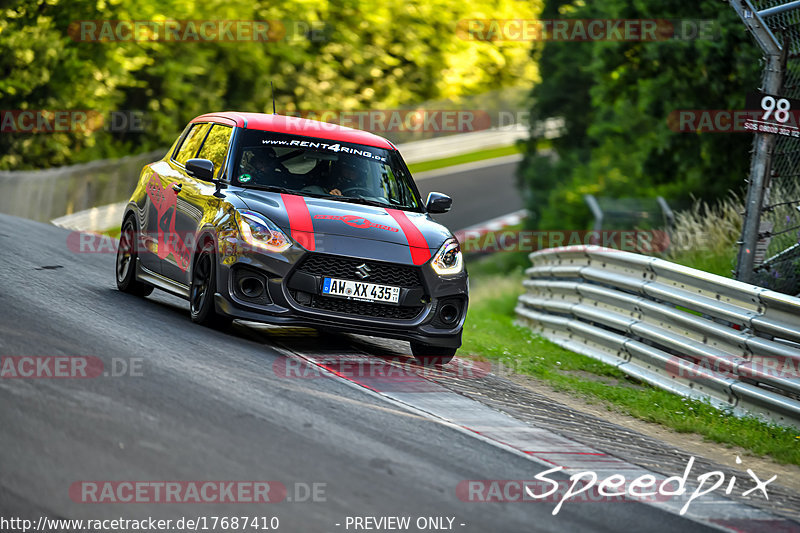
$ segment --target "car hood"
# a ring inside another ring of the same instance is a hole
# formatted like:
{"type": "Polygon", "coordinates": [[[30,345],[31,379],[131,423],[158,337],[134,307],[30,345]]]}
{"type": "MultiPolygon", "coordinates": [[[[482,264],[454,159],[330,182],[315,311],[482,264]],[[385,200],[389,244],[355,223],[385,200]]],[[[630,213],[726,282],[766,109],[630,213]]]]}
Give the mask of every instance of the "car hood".
{"type": "Polygon", "coordinates": [[[414,264],[424,263],[452,235],[448,229],[431,219],[427,214],[318,198],[262,191],[248,190],[236,193],[250,210],[262,213],[306,248],[311,250],[319,248],[324,242],[328,249],[352,246],[355,239],[363,241],[376,241],[410,248],[414,264]],[[345,238],[338,242],[336,236],[345,238]]]}

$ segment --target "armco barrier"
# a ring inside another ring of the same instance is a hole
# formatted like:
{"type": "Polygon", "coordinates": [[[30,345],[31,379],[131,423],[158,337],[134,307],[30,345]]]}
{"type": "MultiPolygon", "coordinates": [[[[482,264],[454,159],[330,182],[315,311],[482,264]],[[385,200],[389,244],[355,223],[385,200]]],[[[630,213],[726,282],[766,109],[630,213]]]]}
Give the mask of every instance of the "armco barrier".
{"type": "Polygon", "coordinates": [[[651,257],[594,246],[578,246],[542,250],[530,254],[532,265],[526,272],[526,293],[520,296],[516,310],[518,320],[552,341],[568,349],[603,361],[638,379],[685,396],[707,400],[714,405],[741,415],[756,415],[784,425],[800,426],[800,299],[651,257]]]}

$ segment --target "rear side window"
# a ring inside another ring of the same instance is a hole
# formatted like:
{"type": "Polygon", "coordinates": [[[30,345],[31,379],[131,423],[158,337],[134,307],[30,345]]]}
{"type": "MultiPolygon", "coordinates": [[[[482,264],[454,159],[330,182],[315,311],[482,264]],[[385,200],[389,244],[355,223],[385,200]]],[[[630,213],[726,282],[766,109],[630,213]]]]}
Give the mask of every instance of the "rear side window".
{"type": "Polygon", "coordinates": [[[189,132],[181,145],[180,149],[175,157],[175,161],[185,166],[187,160],[195,157],[202,142],[211,126],[210,124],[195,124],[189,132]]]}
{"type": "Polygon", "coordinates": [[[208,135],[197,157],[210,160],[214,165],[214,171],[217,176],[225,161],[229,141],[232,134],[232,128],[224,125],[215,124],[208,135]]]}

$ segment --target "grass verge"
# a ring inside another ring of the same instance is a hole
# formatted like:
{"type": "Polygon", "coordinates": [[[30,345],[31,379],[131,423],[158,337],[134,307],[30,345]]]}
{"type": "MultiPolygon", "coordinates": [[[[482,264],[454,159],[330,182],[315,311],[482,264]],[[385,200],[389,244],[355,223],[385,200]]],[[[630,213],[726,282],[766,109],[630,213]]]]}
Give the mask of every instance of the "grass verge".
{"type": "Polygon", "coordinates": [[[697,250],[684,251],[676,253],[667,258],[667,260],[686,266],[722,276],[728,278],[732,278],[735,265],[735,249],[716,251],[712,253],[707,251],[697,250]]]}
{"type": "Polygon", "coordinates": [[[522,292],[523,269],[518,268],[510,274],[488,274],[495,269],[485,264],[495,261],[491,257],[468,265],[471,281],[470,307],[459,355],[502,363],[517,372],[542,380],[557,390],[577,395],[589,403],[605,405],[608,409],[661,425],[681,433],[696,433],[711,441],[731,446],[739,446],[755,454],[768,456],[778,462],[800,465],[800,431],[766,423],[754,418],[738,418],[702,402],[685,398],[634,380],[615,368],[585,356],[568,351],[522,327],[514,324],[514,309],[517,298],[522,292]]]}
{"type": "Polygon", "coordinates": [[[118,240],[121,234],[121,227],[114,227],[106,230],[99,232],[104,235],[108,235],[110,237],[118,240]]]}
{"type": "Polygon", "coordinates": [[[520,153],[521,151],[521,146],[516,144],[511,146],[487,149],[477,151],[450,157],[425,161],[408,165],[412,174],[422,172],[428,171],[460,164],[484,160],[520,153]]]}

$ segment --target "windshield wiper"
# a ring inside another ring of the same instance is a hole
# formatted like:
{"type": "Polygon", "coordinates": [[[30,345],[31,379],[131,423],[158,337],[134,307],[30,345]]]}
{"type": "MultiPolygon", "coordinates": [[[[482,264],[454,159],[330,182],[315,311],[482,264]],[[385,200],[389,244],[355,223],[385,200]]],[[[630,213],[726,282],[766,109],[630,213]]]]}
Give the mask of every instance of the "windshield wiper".
{"type": "Polygon", "coordinates": [[[279,186],[275,185],[267,185],[252,183],[254,184],[248,184],[243,188],[251,188],[268,191],[269,192],[276,192],[283,193],[296,194],[297,192],[284,187],[279,186]]]}

